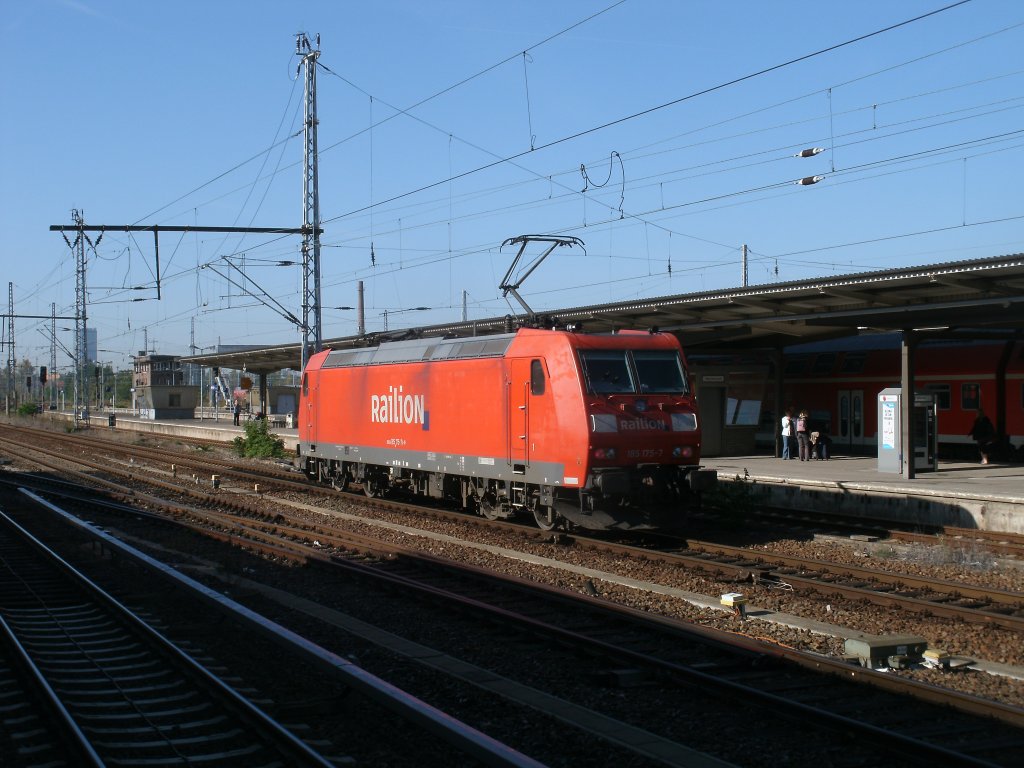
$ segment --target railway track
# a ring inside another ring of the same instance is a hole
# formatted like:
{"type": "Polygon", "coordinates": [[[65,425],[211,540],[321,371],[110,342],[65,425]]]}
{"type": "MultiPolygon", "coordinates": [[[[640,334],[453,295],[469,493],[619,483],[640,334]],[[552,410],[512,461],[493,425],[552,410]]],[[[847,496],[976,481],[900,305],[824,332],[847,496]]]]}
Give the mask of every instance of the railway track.
{"type": "MultiPolygon", "coordinates": [[[[970,726],[978,736],[971,747],[956,743],[965,721],[958,712],[943,729],[941,717],[950,717],[948,707],[928,712],[920,702],[909,708],[899,700],[912,683],[883,677],[889,690],[867,689],[848,680],[861,676],[845,664],[720,633],[685,628],[598,601],[576,598],[520,580],[500,579],[479,569],[443,564],[404,548],[324,530],[288,529],[278,521],[277,534],[288,540],[293,557],[302,557],[344,574],[336,587],[346,592],[318,602],[317,615],[333,603],[351,608],[348,592],[368,593],[374,602],[388,600],[390,616],[426,610],[433,625],[452,621],[439,615],[455,616],[466,628],[447,629],[458,637],[473,632],[473,645],[488,647],[488,636],[501,643],[502,654],[514,658],[535,653],[539,643],[549,664],[571,677],[586,677],[625,682],[626,689],[640,685],[641,700],[654,688],[658,705],[681,713],[694,707],[694,690],[701,690],[698,706],[702,721],[727,723],[739,717],[778,730],[791,717],[803,723],[799,741],[811,754],[843,756],[847,765],[871,765],[898,757],[912,765],[936,761],[966,765],[1001,764],[998,752],[986,744],[1024,742],[1024,714],[964,697],[961,706],[982,707],[985,715],[970,726]],[[946,742],[931,735],[925,742],[912,736],[923,717],[952,735],[946,742]],[[367,550],[388,556],[385,560],[364,561],[367,550]],[[1007,724],[997,724],[991,717],[1005,717],[1007,724]],[[316,544],[299,544],[316,536],[316,544]]],[[[671,738],[625,720],[627,712],[641,705],[625,701],[612,718],[566,698],[565,690],[542,690],[534,680],[516,683],[502,676],[494,690],[528,705],[568,727],[582,728],[620,748],[635,743],[639,755],[682,765],[707,758],[671,738]]],[[[333,594],[335,576],[328,577],[320,569],[323,594],[333,594]]],[[[445,669],[462,668],[448,660],[445,669]]],[[[282,548],[274,544],[274,555],[281,556],[282,548]]],[[[251,543],[260,538],[253,528],[251,543]]],[[[419,646],[409,653],[423,654],[419,646]]]]}
{"type": "Polygon", "coordinates": [[[137,765],[181,762],[225,766],[278,765],[327,766],[331,764],[172,644],[6,515],[0,514],[0,610],[10,678],[20,683],[7,696],[25,703],[43,702],[51,717],[45,717],[39,708],[12,738],[15,755],[36,760],[43,754],[91,765],[137,765]]]}
{"type": "MultiPolygon", "coordinates": [[[[1016,632],[1024,632],[1024,597],[1021,593],[863,567],[858,567],[772,552],[762,554],[745,547],[739,547],[692,539],[670,540],[656,550],[669,562],[687,567],[701,567],[706,570],[727,572],[735,580],[765,584],[769,586],[815,592],[824,596],[841,595],[847,598],[962,621],[996,626],[1016,632]]],[[[588,546],[601,547],[600,543],[588,541],[588,546]]],[[[650,557],[650,545],[641,548],[650,557]]],[[[614,551],[621,545],[612,545],[614,551]]]]}
{"type": "MultiPolygon", "coordinates": [[[[581,536],[573,537],[585,548],[633,558],[658,558],[667,565],[710,573],[734,581],[743,581],[795,589],[827,598],[839,596],[916,613],[993,626],[1024,634],[1024,597],[1020,593],[867,568],[837,564],[804,557],[757,553],[748,548],[724,545],[713,542],[652,534],[629,539],[640,543],[618,543],[605,537],[581,536]]],[[[224,477],[232,477],[244,484],[262,479],[261,488],[273,487],[306,494],[337,498],[337,491],[308,484],[302,477],[288,471],[262,472],[234,467],[230,462],[219,461],[212,463],[224,477]]],[[[92,452],[104,450],[111,455],[123,454],[131,462],[143,455],[170,468],[178,456],[155,448],[140,453],[137,447],[90,439],[83,442],[92,452]]],[[[186,489],[180,484],[146,477],[146,482],[180,493],[187,493],[206,503],[209,497],[205,489],[186,489]]],[[[76,460],[102,472],[118,472],[117,465],[79,456],[76,460]]],[[[388,508],[424,512],[422,507],[388,500],[388,508]]],[[[53,451],[35,445],[34,450],[56,458],[68,458],[67,452],[53,451]]],[[[507,523],[479,520],[476,524],[507,530],[507,523]]],[[[141,467],[131,465],[119,471],[138,479],[141,467]]],[[[242,496],[231,502],[238,510],[247,507],[242,496]]],[[[431,509],[428,514],[464,516],[431,509]]],[[[186,459],[202,467],[203,459],[186,459]]],[[[80,437],[72,442],[84,444],[80,437]]]]}
{"type": "MultiPolygon", "coordinates": [[[[158,753],[104,760],[95,764],[150,765],[163,764],[273,766],[375,764],[449,765],[470,762],[519,768],[540,768],[537,762],[471,728],[290,631],[180,576],[176,569],[162,565],[88,523],[82,523],[48,502],[39,502],[54,514],[39,515],[39,508],[18,511],[47,537],[68,538],[75,553],[90,552],[84,559],[140,605],[148,620],[176,639],[173,648],[188,647],[203,658],[201,669],[213,680],[239,687],[276,713],[275,718],[264,714],[228,687],[229,693],[259,714],[263,722],[256,723],[259,739],[226,721],[223,725],[250,748],[236,757],[221,750],[209,756],[184,754],[163,759],[158,753]],[[265,756],[255,747],[273,740],[278,729],[305,749],[308,756],[265,756]],[[296,718],[314,717],[319,732],[339,731],[346,752],[341,753],[296,718]],[[391,744],[380,729],[408,732],[409,746],[391,744]],[[260,688],[250,687],[236,670],[260,680],[260,688]],[[210,627],[216,626],[217,650],[210,651],[210,627]],[[305,747],[288,729],[304,733],[311,746],[305,747]],[[131,562],[130,574],[120,573],[124,560],[131,562]],[[226,666],[221,657],[227,652],[233,661],[226,666]],[[353,727],[366,734],[354,740],[353,727]]],[[[200,723],[217,724],[217,712],[195,708],[160,682],[158,668],[149,672],[157,677],[156,694],[135,683],[143,699],[200,719],[200,723]]],[[[104,510],[116,509],[116,517],[154,520],[158,518],[127,507],[78,495],[69,502],[88,518],[104,515],[104,510]]],[[[153,717],[154,727],[194,739],[216,750],[214,739],[153,717]]],[[[78,655],[91,651],[87,640],[60,650],[68,667],[79,668],[78,655]]],[[[120,638],[115,640],[120,651],[114,661],[122,665],[136,654],[120,638]]],[[[289,552],[288,547],[267,547],[278,559],[289,552]]],[[[127,669],[124,674],[137,682],[141,676],[127,669]]],[[[159,524],[166,530],[166,517],[159,524]]],[[[3,753],[0,762],[7,767],[3,753]]]]}
{"type": "MultiPolygon", "coordinates": [[[[931,545],[968,546],[1003,556],[1024,559],[1024,535],[1002,532],[967,529],[950,526],[936,526],[927,531],[913,530],[890,521],[850,517],[833,514],[815,514],[802,510],[761,507],[751,507],[745,510],[744,524],[764,526],[768,528],[820,532],[843,536],[858,535],[890,541],[931,545]]],[[[135,456],[202,473],[215,469],[226,477],[266,489],[277,488],[284,490],[294,489],[298,483],[306,492],[332,495],[332,490],[304,482],[292,468],[267,463],[255,471],[234,461],[219,459],[204,452],[191,456],[152,446],[133,444],[131,449],[135,456]]],[[[96,451],[109,450],[112,443],[108,440],[75,434],[66,436],[77,444],[96,451]]],[[[48,433],[41,430],[21,427],[7,427],[30,441],[48,433]]],[[[179,439],[183,445],[194,445],[201,450],[215,446],[224,447],[224,442],[179,439]]],[[[719,517],[713,512],[700,514],[700,519],[713,523],[719,517]]]]}
{"type": "MultiPolygon", "coordinates": [[[[755,575],[766,583],[771,582],[771,570],[766,570],[766,562],[754,560],[750,551],[742,550],[736,554],[742,559],[724,564],[734,567],[732,579],[742,574],[747,577],[755,575]]],[[[196,497],[208,500],[210,504],[223,502],[227,498],[241,501],[241,509],[256,499],[249,494],[218,493],[211,496],[204,487],[196,497]]],[[[565,538],[565,542],[581,548],[598,548],[608,552],[622,553],[620,546],[604,542],[585,542],[579,539],[575,540],[565,538]]],[[[226,538],[237,537],[237,521],[231,522],[226,515],[224,521],[216,524],[227,531],[226,538]]],[[[652,555],[648,548],[635,548],[630,557],[647,559],[664,557],[660,554],[652,555]]],[[[289,536],[297,540],[310,537],[310,532],[307,527],[304,533],[301,521],[289,536]]],[[[711,573],[722,572],[724,566],[722,560],[704,563],[711,573]]],[[[495,526],[473,517],[478,526],[499,530],[511,527],[506,524],[495,526]]],[[[312,536],[325,541],[329,534],[329,530],[320,529],[312,532],[312,536]]],[[[541,532],[531,528],[516,528],[531,536],[539,536],[541,532]]],[[[824,585],[825,594],[835,594],[835,588],[830,585],[824,585]]],[[[279,526],[284,518],[278,516],[268,528],[279,526]]],[[[137,466],[132,469],[136,479],[141,476],[142,468],[137,466]]],[[[389,506],[394,509],[400,509],[408,506],[391,502],[389,506]]],[[[447,513],[431,511],[430,514],[446,517],[447,513]]],[[[466,520],[465,516],[453,515],[455,519],[466,520]]],[[[260,513],[254,509],[249,512],[257,517],[260,513]]],[[[110,462],[98,464],[102,467],[110,467],[110,462]]],[[[337,494],[327,489],[327,493],[336,498],[337,494]]],[[[785,567],[782,562],[775,567],[785,567]]],[[[301,486],[304,490],[309,488],[303,484],[301,486]]],[[[860,574],[856,578],[862,579],[864,575],[860,574]]]]}
{"type": "MultiPolygon", "coordinates": [[[[744,509],[746,524],[769,530],[804,531],[811,535],[821,534],[843,536],[858,536],[899,542],[968,547],[1012,558],[1024,558],[1024,535],[1007,532],[970,529],[952,526],[927,526],[917,525],[912,529],[895,521],[847,516],[830,512],[815,514],[805,510],[749,505],[744,509]]],[[[732,522],[735,514],[734,510],[705,510],[698,517],[705,524],[713,526],[717,523],[732,522]]]]}
{"type": "MultiPolygon", "coordinates": [[[[1024,557],[1024,535],[1002,532],[967,529],[949,526],[937,526],[928,531],[910,530],[888,521],[849,517],[832,514],[815,514],[802,510],[760,507],[745,509],[744,525],[761,525],[774,528],[799,529],[843,535],[861,535],[874,538],[933,545],[945,543],[952,545],[967,544],[998,554],[1013,557],[1024,557]]],[[[217,458],[206,453],[190,456],[156,447],[132,444],[131,449],[134,456],[205,473],[214,468],[225,476],[266,488],[294,489],[297,484],[308,492],[332,495],[332,490],[307,483],[291,468],[268,463],[256,471],[237,462],[217,458]]],[[[109,450],[112,441],[81,435],[68,435],[77,444],[96,451],[109,450]]],[[[31,441],[46,433],[40,430],[26,428],[8,427],[31,441]]],[[[186,445],[195,444],[199,449],[225,444],[199,440],[181,440],[186,445]]],[[[718,517],[711,513],[700,516],[714,521],[718,517]]]]}

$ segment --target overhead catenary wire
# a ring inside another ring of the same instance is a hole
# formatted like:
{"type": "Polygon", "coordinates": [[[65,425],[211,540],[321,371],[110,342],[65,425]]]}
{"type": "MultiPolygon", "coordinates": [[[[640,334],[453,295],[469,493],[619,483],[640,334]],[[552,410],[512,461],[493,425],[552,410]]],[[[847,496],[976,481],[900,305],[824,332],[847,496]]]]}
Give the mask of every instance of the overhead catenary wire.
{"type": "MultiPolygon", "coordinates": [[[[840,49],[967,4],[974,0],[959,0],[952,4],[841,42],[690,93],[686,95],[553,140],[530,150],[516,153],[461,173],[449,179],[442,179],[386,199],[380,203],[388,203],[456,180],[522,157],[531,152],[550,148],[582,137],[653,113],[770,73],[840,49]]],[[[365,206],[323,220],[324,224],[367,210],[365,206]]]]}
{"type": "MultiPolygon", "coordinates": [[[[515,57],[516,56],[512,56],[502,61],[497,63],[493,66],[479,72],[475,75],[461,81],[453,86],[441,90],[426,99],[424,99],[414,104],[414,108],[409,109],[414,109],[416,105],[424,103],[432,98],[437,96],[450,90],[455,87],[456,87],[460,84],[468,82],[473,79],[489,71],[494,69],[499,66],[503,63],[515,57]]],[[[893,27],[887,28],[884,31],[891,29],[893,29],[898,26],[902,26],[902,25],[911,23],[914,20],[919,20],[919,19],[947,9],[963,3],[958,3],[938,9],[929,14],[924,14],[921,16],[916,17],[912,19],[909,19],[899,25],[894,25],[893,27]]],[[[584,23],[591,18],[592,18],[600,14],[596,14],[593,16],[591,16],[576,25],[574,25],[554,35],[550,36],[540,43],[536,44],[535,46],[531,46],[531,48],[542,44],[555,38],[562,34],[563,34],[569,30],[573,29],[584,23]]],[[[608,10],[621,3],[617,3],[609,7],[604,10],[608,10]]],[[[375,202],[373,205],[377,206],[380,203],[375,202]]],[[[877,32],[872,34],[880,34],[881,30],[877,32]]],[[[849,44],[850,41],[846,41],[848,42],[843,44],[849,44]]],[[[996,34],[995,32],[990,34],[996,34]]],[[[863,38],[857,38],[858,40],[863,38]]],[[[793,59],[796,60],[801,60],[799,59],[793,59]]],[[[833,49],[832,47],[828,49],[833,49]]],[[[771,68],[774,69],[776,68],[771,68]]]]}

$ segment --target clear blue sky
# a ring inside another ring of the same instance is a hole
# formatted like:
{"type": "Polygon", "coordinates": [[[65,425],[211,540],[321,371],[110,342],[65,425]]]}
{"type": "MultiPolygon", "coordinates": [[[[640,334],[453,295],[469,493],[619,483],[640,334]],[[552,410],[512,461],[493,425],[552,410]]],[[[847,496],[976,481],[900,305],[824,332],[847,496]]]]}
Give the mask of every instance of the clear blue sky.
{"type": "MultiPolygon", "coordinates": [[[[514,312],[497,287],[516,252],[500,243],[523,233],[573,235],[585,241],[586,252],[559,248],[523,285],[521,293],[535,310],[734,287],[741,283],[740,248],[750,248],[749,283],[758,284],[1014,253],[1024,250],[1024,200],[1020,188],[1024,141],[1024,5],[1014,0],[978,0],[754,77],[747,76],[942,8],[944,0],[867,0],[858,3],[650,0],[296,2],[116,2],[108,0],[26,0],[6,3],[0,25],[2,283],[13,282],[17,314],[74,314],[75,274],[72,252],[50,224],[70,223],[70,209],[82,209],[87,223],[298,227],[302,216],[302,81],[296,78],[295,33],[320,34],[319,125],[324,337],[354,334],[356,313],[329,307],[357,304],[357,281],[365,283],[367,330],[413,325],[461,320],[464,291],[470,319],[514,312]],[[809,146],[826,150],[810,159],[793,157],[809,146]],[[795,178],[823,175],[815,186],[796,186],[795,178]]],[[[98,328],[100,359],[122,367],[146,342],[156,353],[187,354],[193,322],[196,346],[298,342],[298,329],[223,279],[229,258],[281,304],[300,315],[301,268],[276,264],[300,259],[298,237],[161,235],[161,301],[155,299],[153,237],[110,232],[88,256],[89,326],[98,328]]],[[[48,364],[47,321],[16,320],[17,359],[48,364]]],[[[74,334],[57,331],[70,349],[74,334]]]]}

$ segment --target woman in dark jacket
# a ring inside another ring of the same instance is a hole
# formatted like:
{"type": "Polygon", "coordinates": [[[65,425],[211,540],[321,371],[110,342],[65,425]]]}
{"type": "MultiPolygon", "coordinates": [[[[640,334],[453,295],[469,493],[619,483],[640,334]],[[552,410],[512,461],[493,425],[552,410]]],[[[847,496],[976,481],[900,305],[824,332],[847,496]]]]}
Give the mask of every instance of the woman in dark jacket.
{"type": "Polygon", "coordinates": [[[977,417],[968,435],[974,439],[978,445],[979,450],[981,457],[981,464],[989,464],[989,455],[992,449],[996,433],[995,429],[990,419],[986,416],[980,407],[977,412],[977,417]]]}

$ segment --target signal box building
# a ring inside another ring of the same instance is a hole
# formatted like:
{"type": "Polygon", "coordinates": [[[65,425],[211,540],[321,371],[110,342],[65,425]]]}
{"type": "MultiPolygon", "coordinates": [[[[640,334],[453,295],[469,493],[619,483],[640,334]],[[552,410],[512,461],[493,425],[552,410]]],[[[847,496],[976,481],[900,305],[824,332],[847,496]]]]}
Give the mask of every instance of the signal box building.
{"type": "Polygon", "coordinates": [[[184,371],[179,357],[168,355],[157,355],[140,352],[134,361],[133,398],[133,408],[141,418],[159,419],[192,418],[198,404],[199,388],[185,384],[184,371]]]}

